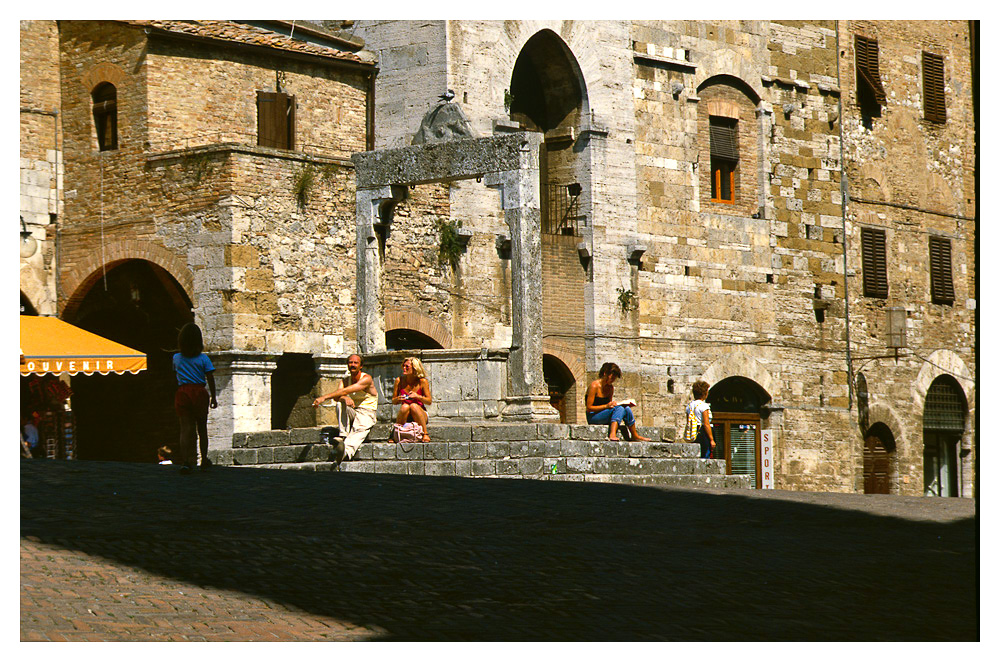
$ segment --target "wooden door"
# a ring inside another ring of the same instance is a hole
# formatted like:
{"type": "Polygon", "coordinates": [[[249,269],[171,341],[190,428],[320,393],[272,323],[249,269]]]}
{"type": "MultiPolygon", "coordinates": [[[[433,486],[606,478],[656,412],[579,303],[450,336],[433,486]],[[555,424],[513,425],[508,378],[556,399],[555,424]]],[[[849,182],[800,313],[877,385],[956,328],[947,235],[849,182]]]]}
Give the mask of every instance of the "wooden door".
{"type": "Polygon", "coordinates": [[[864,463],[864,494],[890,494],[890,482],[889,478],[890,468],[890,456],[877,435],[869,435],[865,440],[863,463],[864,463]]]}

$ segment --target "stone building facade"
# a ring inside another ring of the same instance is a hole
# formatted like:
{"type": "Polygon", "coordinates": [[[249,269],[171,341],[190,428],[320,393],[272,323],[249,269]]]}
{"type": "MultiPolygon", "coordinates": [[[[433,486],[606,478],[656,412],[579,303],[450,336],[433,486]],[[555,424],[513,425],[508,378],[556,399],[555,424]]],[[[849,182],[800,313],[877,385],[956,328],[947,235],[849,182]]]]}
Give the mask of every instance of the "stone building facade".
{"type": "MultiPolygon", "coordinates": [[[[940,492],[942,470],[954,495],[971,496],[974,478],[975,326],[975,151],[971,30],[968,22],[740,21],[357,21],[348,26],[377,55],[376,148],[392,150],[409,145],[423,118],[439,106],[438,95],[451,88],[476,137],[525,130],[542,134],[539,189],[542,202],[542,342],[549,386],[565,397],[562,420],[583,422],[583,392],[603,361],[616,361],[626,373],[617,390],[637,399],[642,422],[681,431],[692,382],[705,378],[732,471],[761,473],[761,442],[772,441],[776,488],[842,491],[940,492]],[[856,34],[879,42],[879,75],[887,92],[881,118],[862,117],[854,79],[860,66],[854,44],[856,34]],[[889,298],[867,297],[862,280],[861,228],[887,230],[889,298]],[[946,123],[921,121],[921,49],[944,57],[946,123]],[[930,235],[950,240],[952,302],[932,303],[927,242],[930,235]],[[887,308],[904,308],[907,346],[888,350],[887,308]],[[940,429],[926,427],[925,399],[935,383],[935,398],[952,409],[940,429]]],[[[509,320],[504,314],[507,260],[501,247],[506,230],[493,189],[468,180],[447,183],[448,218],[471,234],[451,283],[420,280],[422,292],[446,287],[449,300],[432,314],[454,347],[502,347],[509,342],[509,320]]],[[[392,223],[390,236],[408,236],[422,214],[418,209],[392,223]]]]}
{"type": "MultiPolygon", "coordinates": [[[[537,401],[539,384],[514,383],[540,370],[563,422],[584,423],[584,391],[604,361],[616,361],[625,371],[616,393],[637,399],[641,423],[663,427],[665,440],[679,437],[692,382],[706,379],[728,470],[788,489],[972,496],[976,469],[976,145],[974,24],[958,21],[352,21],[325,31],[278,21],[22,21],[22,215],[40,248],[22,261],[21,302],[148,352],[151,370],[141,375],[73,381],[76,411],[104,412],[116,401],[115,426],[154,430],[141,448],[92,443],[90,457],[147,460],[155,446],[176,437],[170,409],[148,403],[170,399],[169,355],[180,323],[198,321],[218,370],[220,410],[211,419],[213,449],[229,448],[233,434],[317,423],[301,405],[340,373],[348,352],[377,349],[371,365],[384,396],[403,351],[424,352],[440,395],[431,415],[459,420],[502,419],[512,393],[537,401]],[[457,160],[521,133],[535,181],[514,191],[488,169],[424,178],[408,159],[437,154],[457,160]],[[444,109],[463,118],[465,142],[410,150],[415,134],[444,109]],[[359,182],[360,171],[384,155],[399,168],[379,182],[359,182]],[[536,222],[541,236],[515,236],[536,222]],[[770,442],[773,466],[762,458],[770,442]]],[[[95,414],[80,427],[103,439],[108,425],[95,414]]]]}
{"type": "Polygon", "coordinates": [[[55,266],[55,233],[62,210],[62,148],[59,94],[58,33],[55,21],[21,21],[20,29],[20,211],[22,238],[20,256],[21,313],[56,315],[55,266]]]}
{"type": "Polygon", "coordinates": [[[274,21],[256,25],[223,21],[62,21],[27,27],[48,38],[39,60],[58,65],[50,101],[57,105],[63,144],[65,206],[59,218],[60,239],[53,311],[68,321],[147,352],[150,370],[138,375],[73,378],[80,458],[151,460],[157,445],[176,440],[176,422],[170,406],[173,379],[170,358],[179,326],[193,320],[203,328],[207,351],[216,365],[220,407],[209,428],[213,446],[229,447],[234,430],[283,427],[297,397],[313,390],[317,371],[337,370],[354,344],[354,178],[349,155],[372,147],[372,109],[369,105],[375,70],[355,40],[303,29],[274,21]],[[150,429],[149,437],[136,444],[135,429],[150,429]]]}

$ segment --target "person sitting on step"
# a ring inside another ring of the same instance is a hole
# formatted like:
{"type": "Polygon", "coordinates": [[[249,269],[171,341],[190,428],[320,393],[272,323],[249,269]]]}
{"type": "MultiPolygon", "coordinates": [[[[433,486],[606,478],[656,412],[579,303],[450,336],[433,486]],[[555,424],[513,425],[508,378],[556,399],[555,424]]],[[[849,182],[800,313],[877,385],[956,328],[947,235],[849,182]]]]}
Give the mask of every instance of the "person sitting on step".
{"type": "Polygon", "coordinates": [[[422,442],[430,442],[427,427],[428,415],[426,408],[432,401],[431,390],[421,361],[415,357],[407,357],[402,364],[402,375],[395,380],[392,403],[401,405],[396,421],[400,425],[410,420],[415,421],[423,430],[422,442]]]}
{"type": "Polygon", "coordinates": [[[615,363],[605,362],[598,372],[598,379],[591,382],[586,393],[586,413],[588,424],[595,425],[602,425],[610,423],[608,439],[614,441],[618,440],[617,432],[620,426],[624,425],[628,430],[633,441],[649,441],[650,439],[639,435],[636,429],[635,417],[631,409],[636,403],[630,399],[620,403],[614,400],[614,383],[622,374],[620,368],[615,363]]]}

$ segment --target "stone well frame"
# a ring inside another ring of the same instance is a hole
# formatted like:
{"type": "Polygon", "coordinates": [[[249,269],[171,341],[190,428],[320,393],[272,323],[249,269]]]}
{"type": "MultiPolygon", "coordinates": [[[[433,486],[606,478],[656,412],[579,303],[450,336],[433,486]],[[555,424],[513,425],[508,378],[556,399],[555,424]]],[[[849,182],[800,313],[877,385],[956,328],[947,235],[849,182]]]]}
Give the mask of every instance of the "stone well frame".
{"type": "Polygon", "coordinates": [[[500,189],[501,205],[511,238],[511,282],[512,342],[507,363],[507,404],[502,417],[514,420],[552,420],[557,416],[549,404],[542,368],[541,301],[542,268],[541,262],[539,164],[541,134],[522,132],[479,138],[464,139],[352,154],[356,171],[357,261],[357,332],[359,353],[385,352],[384,328],[385,324],[381,293],[381,266],[374,226],[379,220],[379,210],[384,203],[404,200],[407,186],[475,179],[486,186],[500,189]]]}

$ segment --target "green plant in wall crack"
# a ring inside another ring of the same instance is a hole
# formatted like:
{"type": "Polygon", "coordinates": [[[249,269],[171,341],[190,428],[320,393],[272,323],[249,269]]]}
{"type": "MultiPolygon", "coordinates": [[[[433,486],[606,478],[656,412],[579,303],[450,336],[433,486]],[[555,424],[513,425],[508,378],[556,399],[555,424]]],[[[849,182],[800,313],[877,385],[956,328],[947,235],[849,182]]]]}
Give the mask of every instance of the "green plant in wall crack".
{"type": "Polygon", "coordinates": [[[305,205],[316,182],[316,175],[314,167],[310,165],[302,168],[295,175],[293,182],[293,193],[300,207],[305,205]]]}
{"type": "Polygon", "coordinates": [[[214,165],[209,154],[195,154],[184,158],[184,165],[189,168],[194,177],[196,184],[200,184],[203,178],[212,174],[214,170],[214,165]]]}
{"type": "Polygon", "coordinates": [[[617,291],[618,294],[617,299],[621,310],[623,314],[627,314],[629,312],[638,308],[638,299],[636,293],[630,289],[618,288],[617,291]]]}
{"type": "Polygon", "coordinates": [[[446,263],[450,264],[453,268],[457,268],[459,259],[464,249],[464,242],[462,242],[458,231],[462,224],[461,221],[452,221],[438,220],[436,224],[440,235],[439,262],[442,264],[446,263]]]}

